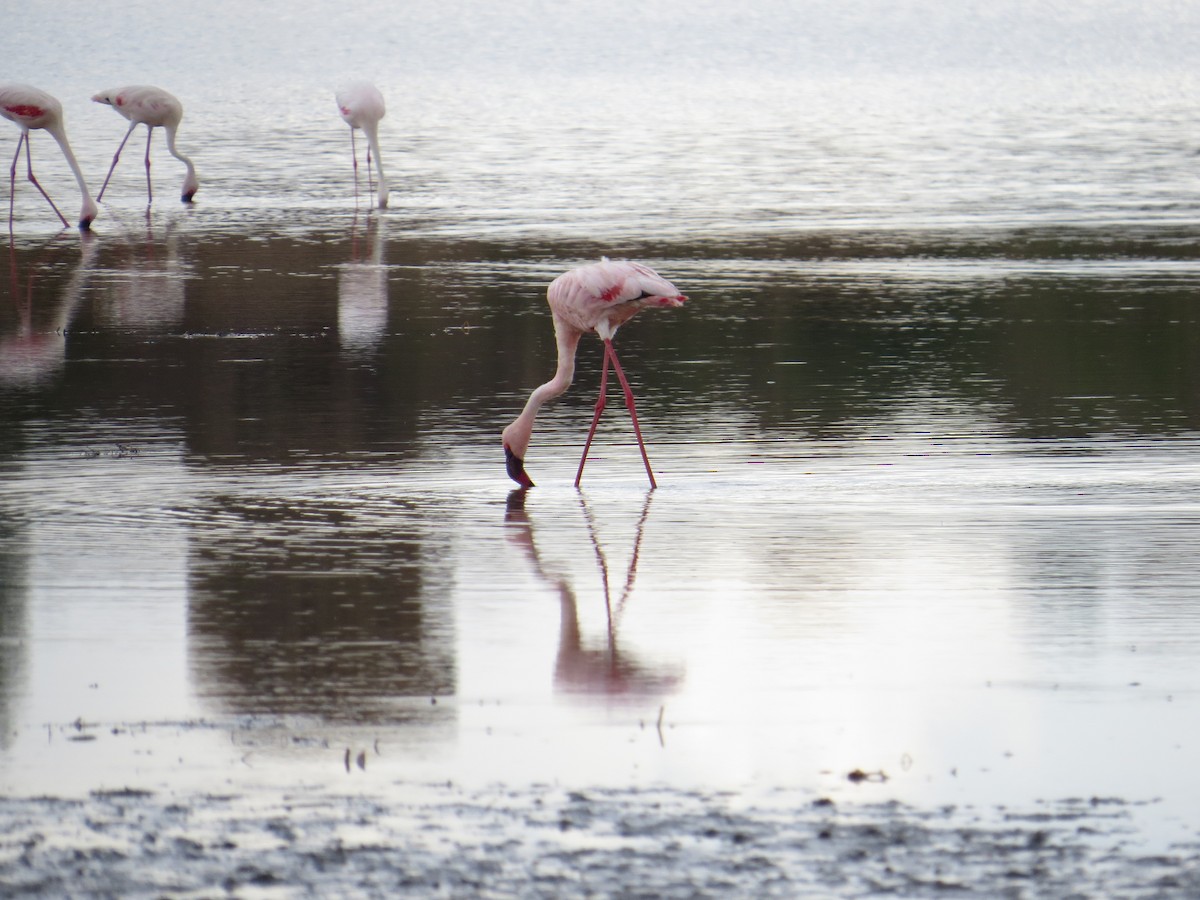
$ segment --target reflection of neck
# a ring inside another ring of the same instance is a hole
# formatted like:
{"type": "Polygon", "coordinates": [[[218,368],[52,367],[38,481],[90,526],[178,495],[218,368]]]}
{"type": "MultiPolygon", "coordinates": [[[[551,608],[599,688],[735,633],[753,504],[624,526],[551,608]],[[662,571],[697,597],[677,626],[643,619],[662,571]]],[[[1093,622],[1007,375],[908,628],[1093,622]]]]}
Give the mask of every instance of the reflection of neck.
{"type": "Polygon", "coordinates": [[[21,287],[15,245],[10,242],[10,283],[11,297],[18,314],[17,327],[12,335],[0,333],[0,381],[17,384],[37,382],[60,367],[64,362],[67,337],[75,310],[80,301],[98,243],[84,233],[82,256],[63,287],[55,303],[39,308],[53,312],[53,318],[48,321],[43,318],[35,327],[34,316],[34,282],[39,263],[34,260],[26,260],[27,274],[24,292],[21,287]]]}
{"type": "Polygon", "coordinates": [[[635,531],[634,544],[625,581],[614,611],[607,558],[599,540],[594,516],[584,496],[580,494],[580,503],[601,577],[607,618],[606,639],[603,649],[586,649],[583,642],[576,594],[566,576],[549,573],[538,551],[532,523],[524,507],[525,491],[513,490],[509,496],[506,523],[515,526],[509,533],[511,539],[520,546],[538,576],[558,594],[560,606],[559,644],[555,668],[556,680],[565,684],[619,692],[627,689],[628,671],[623,673],[617,642],[618,621],[635,584],[640,550],[652,494],[648,491],[635,531]]]}

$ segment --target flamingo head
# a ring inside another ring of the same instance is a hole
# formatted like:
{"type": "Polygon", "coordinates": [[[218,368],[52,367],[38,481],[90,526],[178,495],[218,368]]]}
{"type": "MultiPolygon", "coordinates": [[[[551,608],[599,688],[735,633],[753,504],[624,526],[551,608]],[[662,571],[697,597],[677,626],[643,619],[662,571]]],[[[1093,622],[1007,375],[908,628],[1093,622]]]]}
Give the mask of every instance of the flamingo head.
{"type": "Polygon", "coordinates": [[[80,216],[78,226],[81,231],[89,231],[92,223],[98,215],[98,208],[93,200],[89,197],[84,200],[80,216]]]}
{"type": "Polygon", "coordinates": [[[535,486],[525,469],[523,459],[516,454],[506,442],[504,446],[507,474],[523,488],[529,488],[535,486]]]}
{"type": "Polygon", "coordinates": [[[182,188],[181,199],[182,203],[192,203],[194,196],[199,188],[199,182],[193,171],[186,177],[182,188]]]}
{"type": "Polygon", "coordinates": [[[682,294],[653,294],[643,291],[642,297],[638,298],[638,302],[646,306],[653,306],[667,308],[677,308],[683,306],[688,300],[687,296],[682,294]]]}

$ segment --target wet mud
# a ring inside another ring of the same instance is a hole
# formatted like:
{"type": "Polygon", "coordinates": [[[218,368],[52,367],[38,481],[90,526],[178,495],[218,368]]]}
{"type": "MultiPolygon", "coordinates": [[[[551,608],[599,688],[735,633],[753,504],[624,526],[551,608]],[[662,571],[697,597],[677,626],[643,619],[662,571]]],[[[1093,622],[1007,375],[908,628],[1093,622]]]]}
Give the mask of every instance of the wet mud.
{"type": "Polygon", "coordinates": [[[834,799],[807,791],[782,790],[751,799],[737,792],[700,792],[667,788],[572,790],[551,786],[469,788],[448,783],[391,784],[386,799],[295,785],[281,790],[179,793],[129,789],[94,791],[85,797],[0,798],[0,883],[9,897],[260,897],[339,896],[534,897],[859,897],[889,895],[909,898],[967,896],[1016,898],[1193,897],[1200,893],[1200,844],[1179,845],[1162,854],[1141,852],[1130,820],[1138,805],[1116,798],[1070,798],[1022,809],[955,807],[924,809],[896,802],[834,799]]]}

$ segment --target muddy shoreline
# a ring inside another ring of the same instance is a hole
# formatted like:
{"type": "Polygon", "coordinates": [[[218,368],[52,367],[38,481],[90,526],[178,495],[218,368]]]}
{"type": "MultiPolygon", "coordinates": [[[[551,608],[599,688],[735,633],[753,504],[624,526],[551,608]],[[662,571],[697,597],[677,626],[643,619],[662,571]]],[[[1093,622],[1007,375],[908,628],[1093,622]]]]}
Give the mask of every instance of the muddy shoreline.
{"type": "Polygon", "coordinates": [[[95,791],[84,798],[0,798],[0,878],[6,897],[325,896],[569,897],[826,896],[1147,897],[1193,897],[1200,891],[1200,842],[1155,855],[1142,852],[1131,819],[1135,804],[1112,798],[1072,798],[1027,809],[920,808],[896,802],[848,803],[802,791],[781,791],[750,803],[739,793],[702,793],[676,789],[568,790],[551,786],[470,788],[416,783],[392,786],[387,799],[317,790],[173,793],[130,789],[95,791]]]}

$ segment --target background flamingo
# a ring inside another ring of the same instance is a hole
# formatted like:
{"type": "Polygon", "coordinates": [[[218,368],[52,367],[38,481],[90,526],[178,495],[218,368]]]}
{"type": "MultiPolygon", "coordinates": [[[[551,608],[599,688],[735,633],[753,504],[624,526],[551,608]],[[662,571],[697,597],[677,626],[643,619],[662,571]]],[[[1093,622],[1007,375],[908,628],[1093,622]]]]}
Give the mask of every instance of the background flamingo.
{"type": "Polygon", "coordinates": [[[176,133],[183,114],[182,103],[169,92],[153,86],[134,85],[95,94],[92,101],[109,105],[132,123],[115,154],[107,176],[98,196],[101,199],[118,162],[122,151],[134,129],[141,123],[147,126],[147,140],[145,162],[148,202],[152,202],[150,150],[154,127],[162,127],[166,131],[168,150],[174,157],[185,163],[187,169],[182,187],[181,200],[186,203],[191,202],[199,187],[194,165],[188,157],[178,152],[175,145],[176,133]]]}
{"type": "Polygon", "coordinates": [[[30,153],[30,130],[44,129],[56,140],[79,185],[83,197],[79,225],[80,229],[87,230],[99,212],[89,192],[84,177],[70,147],[63,123],[61,103],[48,93],[25,84],[2,84],[0,88],[0,115],[16,124],[22,131],[10,171],[10,205],[9,228],[12,232],[16,166],[23,143],[26,153],[28,179],[51,205],[65,227],[69,227],[69,223],[34,176],[30,153]]]}
{"type": "Polygon", "coordinates": [[[606,389],[610,361],[620,381],[651,486],[656,487],[638,424],[632,391],[617,358],[612,341],[617,329],[641,309],[650,306],[679,307],[687,300],[673,285],[647,266],[632,261],[612,261],[604,257],[600,262],[575,268],[559,276],[549,286],[547,295],[553,318],[557,347],[557,369],[553,378],[532,392],[522,412],[502,433],[508,475],[524,488],[534,485],[524,468],[524,460],[537,413],[543,404],[565,392],[573,380],[575,357],[580,338],[584,333],[595,332],[605,344],[599,395],[575,482],[579,486],[590,445],[600,416],[606,404],[606,389]]]}
{"type": "Polygon", "coordinates": [[[367,163],[368,175],[370,179],[371,156],[373,152],[378,175],[378,208],[386,208],[388,200],[388,188],[383,169],[378,140],[378,124],[386,113],[383,96],[375,85],[364,81],[347,82],[336,90],[335,97],[341,116],[351,129],[353,163],[355,178],[355,194],[357,199],[358,183],[358,164],[354,133],[356,129],[362,129],[368,138],[367,163]]]}

